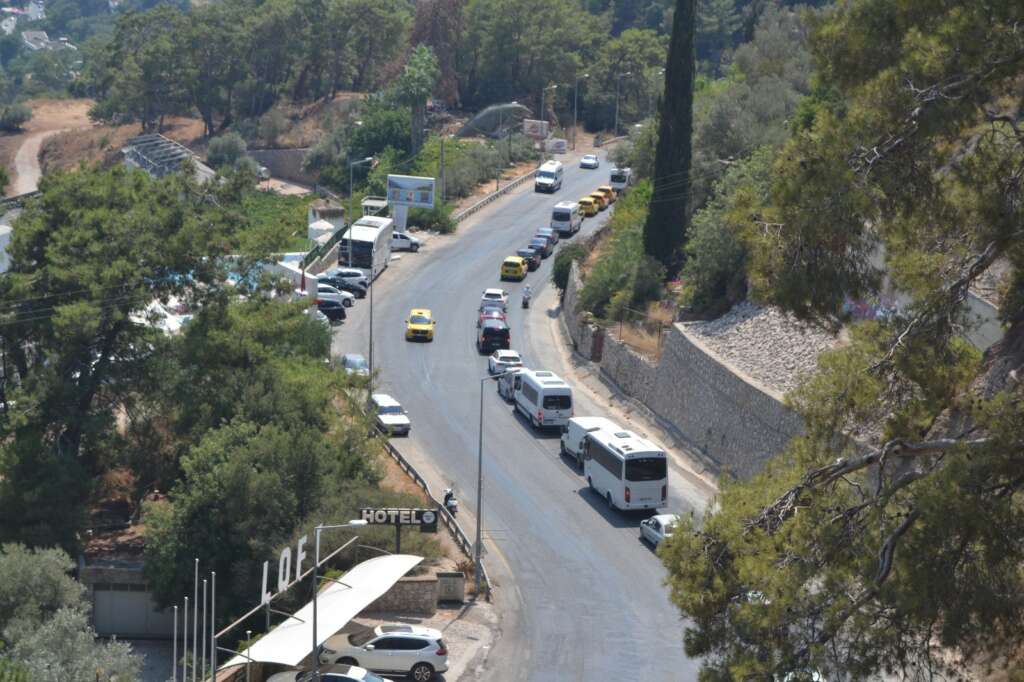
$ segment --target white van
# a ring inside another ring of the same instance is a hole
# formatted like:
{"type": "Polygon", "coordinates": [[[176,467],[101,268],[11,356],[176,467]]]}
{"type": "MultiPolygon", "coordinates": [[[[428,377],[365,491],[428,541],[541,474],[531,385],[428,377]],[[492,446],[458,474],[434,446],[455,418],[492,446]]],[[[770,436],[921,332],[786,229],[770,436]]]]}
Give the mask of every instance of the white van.
{"type": "Polygon", "coordinates": [[[616,193],[621,193],[633,182],[632,172],[630,168],[625,168],[613,167],[610,172],[610,185],[616,193]]]}
{"type": "Polygon", "coordinates": [[[532,426],[536,429],[548,427],[564,427],[573,414],[572,391],[568,384],[552,372],[543,370],[526,370],[513,376],[513,396],[515,409],[529,419],[532,426]]]}
{"type": "Polygon", "coordinates": [[[535,191],[553,193],[561,188],[562,184],[564,168],[562,162],[552,160],[546,162],[540,166],[535,175],[535,191]]]}
{"type": "Polygon", "coordinates": [[[553,209],[550,226],[563,235],[572,235],[579,231],[582,224],[582,216],[578,202],[570,201],[558,202],[553,209]]]}
{"type": "Polygon", "coordinates": [[[600,430],[612,432],[621,431],[620,427],[610,420],[603,417],[576,417],[569,419],[561,438],[560,449],[561,455],[575,459],[578,468],[582,470],[585,450],[585,441],[587,434],[600,430]]]}

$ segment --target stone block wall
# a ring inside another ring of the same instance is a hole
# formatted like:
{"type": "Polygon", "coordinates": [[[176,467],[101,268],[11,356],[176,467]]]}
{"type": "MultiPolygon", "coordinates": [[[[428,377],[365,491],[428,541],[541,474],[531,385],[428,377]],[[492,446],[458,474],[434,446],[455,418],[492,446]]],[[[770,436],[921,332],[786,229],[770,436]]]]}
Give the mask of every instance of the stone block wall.
{"type": "Polygon", "coordinates": [[[436,611],[439,591],[437,577],[432,574],[423,576],[409,577],[401,579],[386,593],[367,607],[362,613],[399,613],[411,615],[433,616],[436,611]]]}
{"type": "Polygon", "coordinates": [[[782,450],[789,441],[803,431],[801,419],[784,405],[780,396],[761,386],[720,359],[682,324],[674,324],[664,339],[661,359],[656,363],[637,353],[605,330],[590,323],[576,309],[581,281],[574,263],[563,299],[562,314],[568,333],[578,353],[598,364],[603,375],[627,395],[641,402],[682,439],[714,462],[721,471],[747,477],[759,471],[770,457],[782,450]]]}

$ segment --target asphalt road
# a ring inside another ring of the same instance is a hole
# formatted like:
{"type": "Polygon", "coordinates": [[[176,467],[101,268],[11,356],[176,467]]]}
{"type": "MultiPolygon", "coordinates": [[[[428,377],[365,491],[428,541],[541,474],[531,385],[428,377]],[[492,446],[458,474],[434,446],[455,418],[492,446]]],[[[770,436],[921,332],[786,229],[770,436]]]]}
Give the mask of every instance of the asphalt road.
{"type": "MultiPolygon", "coordinates": [[[[502,633],[478,678],[498,681],[605,680],[611,671],[629,671],[624,678],[657,681],[696,679],[697,665],[682,652],[682,623],[663,584],[666,572],[653,552],[639,540],[638,524],[647,514],[609,512],[573,467],[559,456],[558,433],[537,434],[497,396],[493,382],[484,384],[484,517],[485,561],[497,585],[497,600],[503,612],[502,633]]],[[[553,195],[535,194],[530,186],[495,204],[461,227],[459,237],[435,238],[418,254],[402,254],[375,284],[374,334],[375,364],[380,374],[376,391],[390,393],[404,405],[413,424],[410,438],[396,441],[400,450],[427,470],[425,476],[454,486],[461,505],[460,522],[474,532],[480,380],[487,375],[486,356],[479,355],[474,347],[476,311],[483,288],[501,286],[511,293],[509,321],[513,348],[520,351],[531,368],[564,371],[564,354],[553,339],[558,300],[549,281],[552,257],[522,283],[499,283],[498,272],[502,259],[527,243],[536,228],[548,225],[552,205],[561,200],[577,199],[608,180],[608,163],[597,170],[583,170],[567,163],[563,188],[553,195]],[[404,319],[412,307],[430,307],[438,321],[435,342],[415,345],[404,340],[404,319]],[[538,297],[529,311],[521,310],[519,292],[528,282],[538,297]]],[[[350,309],[348,321],[335,332],[334,353],[367,352],[368,300],[350,309]]],[[[688,479],[684,470],[672,466],[667,511],[703,510],[710,491],[688,479]]],[[[589,393],[575,390],[575,415],[606,415],[589,393]]],[[[608,217],[607,212],[584,221],[584,235],[608,217]]]]}

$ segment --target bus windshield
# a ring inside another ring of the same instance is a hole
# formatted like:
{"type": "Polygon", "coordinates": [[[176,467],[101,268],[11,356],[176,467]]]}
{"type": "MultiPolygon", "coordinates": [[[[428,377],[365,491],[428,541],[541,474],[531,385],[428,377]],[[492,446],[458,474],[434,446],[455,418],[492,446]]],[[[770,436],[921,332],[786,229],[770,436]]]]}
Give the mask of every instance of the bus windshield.
{"type": "MultiPolygon", "coordinates": [[[[355,240],[353,244],[352,258],[351,263],[354,268],[365,269],[371,269],[373,265],[374,244],[370,242],[355,240]]],[[[345,248],[348,244],[347,240],[343,241],[339,253],[339,262],[347,262],[347,252],[345,248]]]]}
{"type": "Polygon", "coordinates": [[[665,457],[646,457],[626,461],[625,472],[625,479],[631,481],[647,481],[660,480],[666,478],[667,472],[667,466],[665,457]]]}

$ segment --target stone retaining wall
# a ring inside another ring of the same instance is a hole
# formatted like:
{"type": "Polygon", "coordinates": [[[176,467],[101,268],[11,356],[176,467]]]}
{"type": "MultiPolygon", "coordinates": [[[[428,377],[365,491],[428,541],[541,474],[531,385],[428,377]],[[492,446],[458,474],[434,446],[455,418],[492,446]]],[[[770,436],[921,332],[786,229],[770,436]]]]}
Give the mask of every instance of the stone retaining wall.
{"type": "Polygon", "coordinates": [[[595,326],[576,310],[581,279],[574,263],[563,299],[562,314],[568,333],[578,354],[599,364],[602,374],[627,395],[641,402],[672,432],[709,459],[722,471],[745,477],[756,473],[770,457],[783,449],[788,441],[803,432],[800,417],[783,405],[781,396],[760,385],[721,360],[682,324],[674,324],[664,337],[661,359],[656,363],[635,352],[606,330],[595,326]]]}
{"type": "Polygon", "coordinates": [[[362,613],[400,613],[410,615],[418,615],[431,616],[435,614],[438,601],[439,590],[437,576],[430,575],[402,578],[386,593],[367,607],[362,613]]]}
{"type": "Polygon", "coordinates": [[[255,159],[259,164],[268,168],[272,177],[289,181],[313,185],[317,180],[317,176],[304,170],[303,164],[310,149],[306,148],[297,149],[273,149],[249,150],[248,155],[255,159]]]}

